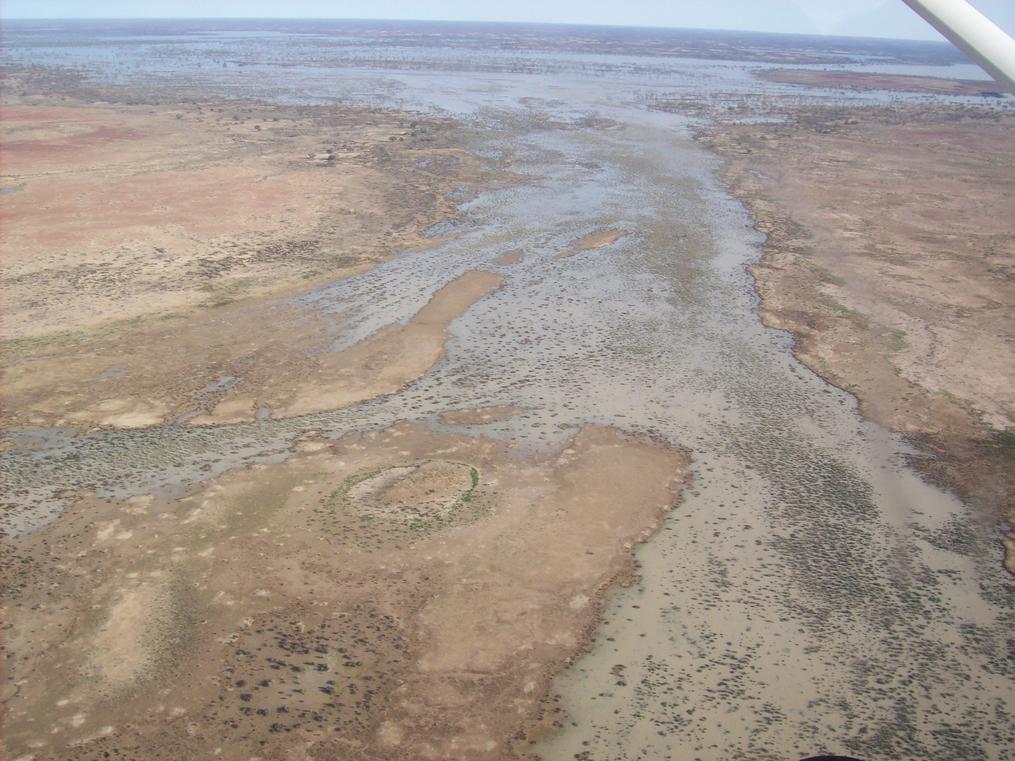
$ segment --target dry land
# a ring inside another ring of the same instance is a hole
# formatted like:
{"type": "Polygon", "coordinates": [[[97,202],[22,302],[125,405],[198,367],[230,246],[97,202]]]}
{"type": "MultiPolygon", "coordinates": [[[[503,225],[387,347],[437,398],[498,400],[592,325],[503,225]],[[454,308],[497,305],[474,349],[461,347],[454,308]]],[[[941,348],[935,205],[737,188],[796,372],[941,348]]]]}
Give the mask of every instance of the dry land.
{"type": "Polygon", "coordinates": [[[550,679],[589,641],[606,588],[632,571],[631,546],[647,537],[677,500],[687,461],[681,451],[607,427],[578,429],[562,450],[538,457],[482,437],[436,435],[415,425],[400,425],[331,442],[307,434],[284,464],[253,467],[210,480],[178,499],[137,497],[117,502],[84,497],[56,522],[18,542],[5,565],[7,661],[5,742],[12,756],[54,759],[113,757],[387,759],[499,758],[520,755],[558,713],[549,697],[550,679]]]}
{"type": "MultiPolygon", "coordinates": [[[[789,112],[785,123],[726,125],[704,139],[726,160],[725,177],[732,190],[747,204],[760,230],[767,235],[764,260],[753,270],[762,301],[759,311],[766,324],[792,332],[798,357],[821,375],[858,396],[864,415],[908,436],[931,457],[914,458],[916,468],[976,504],[984,517],[1015,523],[1015,310],[1015,118],[939,105],[931,109],[898,106],[890,109],[804,108],[789,112]]],[[[1009,528],[1007,566],[1015,573],[1015,536],[1009,528]]]]}
{"type": "Polygon", "coordinates": [[[442,356],[450,322],[461,315],[473,303],[498,287],[504,281],[499,275],[480,271],[470,271],[439,290],[427,305],[404,325],[392,325],[382,329],[346,350],[320,352],[307,360],[312,366],[306,376],[287,373],[276,379],[270,371],[266,374],[255,367],[237,384],[221,395],[220,401],[208,413],[192,419],[192,424],[229,423],[272,417],[289,417],[344,407],[385,394],[393,393],[421,377],[437,363],[442,356]]]}
{"type": "Polygon", "coordinates": [[[594,232],[577,239],[570,245],[568,249],[560,254],[558,258],[568,258],[589,250],[593,250],[607,246],[621,239],[629,234],[628,231],[608,229],[594,232]]]}
{"type": "MultiPolygon", "coordinates": [[[[519,756],[557,717],[549,680],[590,641],[607,588],[633,571],[632,550],[676,503],[688,470],[687,454],[659,441],[607,427],[574,428],[564,447],[540,453],[477,435],[435,433],[418,425],[396,424],[379,431],[351,433],[337,441],[306,431],[279,463],[244,468],[201,481],[181,495],[156,493],[116,500],[80,492],[61,516],[41,529],[6,541],[3,564],[4,745],[11,759],[204,758],[434,759],[519,756]]],[[[5,423],[17,428],[141,428],[166,424],[221,425],[335,409],[397,391],[427,373],[441,358],[451,321],[502,284],[500,275],[472,270],[442,287],[407,323],[387,325],[342,351],[331,348],[341,326],[291,297],[434,243],[423,231],[452,213],[449,190],[493,184],[491,169],[460,148],[450,123],[350,108],[289,109],[253,103],[93,103],[11,74],[2,119],[5,320],[3,339],[5,423]]],[[[441,420],[460,429],[512,418],[519,408],[450,409],[441,420]]],[[[609,232],[576,242],[575,251],[609,243],[620,234],[609,232]]]]}
{"type": "Polygon", "coordinates": [[[854,90],[881,90],[903,92],[919,92],[946,95],[975,95],[989,97],[1000,97],[1001,93],[996,84],[991,81],[948,79],[936,77],[839,70],[793,69],[771,69],[758,72],[757,76],[761,79],[773,82],[800,85],[808,87],[839,88],[854,90]]]}
{"type": "MultiPolygon", "coordinates": [[[[336,327],[287,297],[361,271],[380,261],[440,242],[423,231],[454,212],[448,192],[465,184],[476,190],[491,178],[488,167],[466,152],[449,121],[354,108],[291,109],[263,104],[196,100],[169,105],[96,104],[59,95],[29,79],[11,75],[0,123],[4,196],[0,213],[5,309],[3,333],[5,415],[11,426],[142,427],[204,412],[221,419],[220,399],[233,385],[258,398],[262,389],[277,390],[297,374],[312,374],[336,327]]],[[[367,388],[358,398],[383,392],[367,388]]],[[[457,287],[468,290],[475,277],[457,287]]]]}

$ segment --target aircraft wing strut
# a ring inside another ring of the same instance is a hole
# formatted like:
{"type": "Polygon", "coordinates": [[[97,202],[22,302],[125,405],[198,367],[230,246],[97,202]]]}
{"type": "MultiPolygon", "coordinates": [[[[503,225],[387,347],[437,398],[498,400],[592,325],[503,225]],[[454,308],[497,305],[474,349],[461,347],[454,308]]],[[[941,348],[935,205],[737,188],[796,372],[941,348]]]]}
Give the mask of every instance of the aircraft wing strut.
{"type": "Polygon", "coordinates": [[[910,7],[971,58],[1010,92],[1015,93],[1015,41],[1007,34],[965,0],[904,0],[910,7]]]}

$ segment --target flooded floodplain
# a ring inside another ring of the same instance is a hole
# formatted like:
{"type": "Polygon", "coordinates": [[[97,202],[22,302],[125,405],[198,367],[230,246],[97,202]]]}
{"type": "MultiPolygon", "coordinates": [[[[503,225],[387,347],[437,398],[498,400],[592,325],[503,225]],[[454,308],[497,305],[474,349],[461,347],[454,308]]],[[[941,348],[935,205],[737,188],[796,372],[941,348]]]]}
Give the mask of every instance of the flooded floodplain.
{"type": "MultiPolygon", "coordinates": [[[[424,757],[586,759],[792,759],[833,751],[868,759],[1003,759],[1015,742],[1011,644],[1015,611],[997,530],[954,496],[920,479],[906,462],[924,454],[859,415],[856,400],[798,363],[789,334],[763,327],[748,266],[759,258],[764,237],[717,177],[719,162],[693,136],[717,118],[769,118],[773,103],[838,101],[877,109],[910,95],[804,88],[751,77],[751,67],[814,63],[856,68],[872,51],[835,51],[759,38],[739,62],[713,40],[620,40],[605,54],[561,32],[485,28],[432,44],[418,27],[321,28],[96,30],[18,28],[7,31],[5,65],[65,67],[94,82],[157,99],[173,97],[167,88],[310,107],[331,102],[452,117],[462,127],[462,147],[510,179],[460,190],[452,212],[428,232],[435,243],[271,303],[320,319],[334,359],[327,382],[297,376],[267,391],[245,388],[242,369],[225,368],[214,406],[147,428],[26,427],[6,432],[4,529],[14,547],[70,514],[87,533],[89,499],[113,511],[148,499],[172,514],[176,501],[242,494],[243,476],[290,493],[298,484],[385,516],[378,494],[439,505],[439,518],[418,515],[391,529],[399,552],[428,559],[403,561],[388,547],[385,562],[427,581],[442,561],[458,575],[417,610],[404,601],[389,603],[430,633],[426,653],[398,643],[408,624],[378,619],[361,631],[337,617],[339,634],[364,643],[375,625],[401,631],[356,662],[417,661],[402,683],[379,675],[373,699],[310,758],[424,757]],[[607,526],[611,509],[632,515],[616,527],[635,548],[637,575],[624,572],[617,547],[576,523],[543,515],[533,524],[559,533],[562,550],[605,552],[611,574],[561,570],[518,510],[553,506],[552,481],[561,500],[613,500],[590,514],[607,526]],[[514,639],[461,664],[441,648],[469,648],[441,627],[472,606],[492,611],[471,633],[496,643],[498,626],[514,639]],[[568,610],[584,633],[554,628],[538,565],[569,580],[568,610]],[[510,553],[512,530],[532,546],[530,576],[504,560],[530,598],[495,584],[498,553],[510,553]],[[519,715],[501,727],[485,708],[470,729],[461,698],[508,701],[494,686],[462,686],[468,679],[502,683],[519,715]],[[529,683],[505,664],[553,646],[546,672],[529,683]],[[618,452],[610,483],[592,488],[607,446],[618,452]],[[470,535],[488,555],[437,547],[470,535]],[[441,725],[428,711],[460,712],[464,723],[441,725]],[[490,518],[470,501],[475,488],[486,489],[490,518]],[[305,460],[330,446],[341,463],[305,460]],[[433,738],[434,726],[462,737],[461,745],[433,738]],[[591,597],[599,622],[579,618],[591,597]],[[601,584],[627,574],[630,584],[606,590],[601,584]],[[671,498],[675,506],[654,524],[657,508],[671,498]],[[441,302],[473,283],[459,304],[441,302]],[[456,685],[457,704],[435,674],[456,685]],[[405,538],[417,519],[422,538],[405,538]]],[[[52,694],[41,686],[4,687],[14,756],[61,757],[57,738],[66,737],[83,757],[120,732],[105,692],[90,714],[54,708],[52,731],[35,717],[52,694]]],[[[958,78],[972,75],[938,49],[884,50],[880,63],[958,78]]],[[[227,726],[197,724],[185,747],[209,749],[231,742],[227,726]]],[[[109,604],[126,619],[137,595],[171,595],[156,580],[109,604]]],[[[34,670],[26,652],[16,652],[18,679],[56,678],[61,663],[34,670]]],[[[935,94],[943,102],[1004,111],[1012,101],[935,94]]],[[[288,513],[263,526],[313,545],[288,513]]],[[[316,717],[296,734],[347,715],[309,699],[316,717]]],[[[293,515],[314,506],[299,493],[285,498],[293,515]]],[[[369,579],[363,589],[384,589],[383,572],[371,567],[369,579]]],[[[187,627],[216,616],[195,603],[187,627]]],[[[233,642],[256,652],[250,626],[233,642]]],[[[201,547],[180,539],[183,555],[197,561],[201,547]]],[[[230,595],[260,594],[259,583],[245,582],[230,595]]],[[[127,555],[103,573],[131,573],[127,555]]],[[[334,685],[305,680],[308,694],[334,685]]]]}

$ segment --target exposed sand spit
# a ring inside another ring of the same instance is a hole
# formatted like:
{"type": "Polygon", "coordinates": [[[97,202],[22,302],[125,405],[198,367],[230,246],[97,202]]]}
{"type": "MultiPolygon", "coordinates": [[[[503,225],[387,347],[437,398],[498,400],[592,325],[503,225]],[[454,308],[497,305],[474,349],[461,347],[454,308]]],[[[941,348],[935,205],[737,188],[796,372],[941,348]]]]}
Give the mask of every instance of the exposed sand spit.
{"type": "Polygon", "coordinates": [[[494,260],[495,264],[503,266],[513,265],[521,261],[524,257],[524,252],[519,249],[504,254],[494,260]]]}
{"type": "Polygon", "coordinates": [[[438,362],[443,353],[450,323],[474,303],[498,287],[503,281],[502,277],[488,272],[470,271],[438,290],[428,304],[404,325],[390,325],[344,351],[319,354],[314,360],[309,380],[291,376],[281,376],[276,383],[265,383],[256,398],[241,383],[208,414],[194,418],[193,424],[223,423],[254,419],[258,408],[270,408],[272,418],[283,418],[348,406],[367,399],[394,392],[422,376],[438,362]]]}
{"type": "Polygon", "coordinates": [[[569,258],[582,252],[608,246],[630,233],[626,230],[608,229],[594,232],[581,237],[574,240],[568,249],[560,254],[558,258],[569,258]]]}
{"type": "Polygon", "coordinates": [[[631,570],[631,547],[654,531],[662,514],[674,505],[687,470],[684,453],[610,428],[584,428],[559,451],[533,456],[489,439],[435,435],[418,426],[400,425],[377,433],[356,434],[286,462],[217,477],[175,502],[157,497],[116,503],[84,499],[52,525],[11,545],[16,557],[57,556],[68,560],[24,572],[23,585],[8,597],[10,681],[2,688],[8,717],[5,741],[13,756],[32,751],[38,759],[90,758],[105,752],[142,753],[147,758],[274,756],[301,744],[313,758],[393,759],[413,755],[437,758],[509,758],[524,750],[525,729],[542,713],[550,678],[583,644],[596,622],[601,596],[611,582],[631,570]],[[166,572],[192,599],[169,605],[166,572]],[[64,637],[92,619],[88,637],[64,637]],[[174,654],[160,661],[159,641],[174,654]],[[97,690],[88,675],[101,676],[97,690]]]}
{"type": "Polygon", "coordinates": [[[459,409],[445,411],[439,415],[439,420],[444,424],[459,426],[473,426],[484,425],[508,419],[517,415],[522,412],[521,408],[508,405],[501,405],[474,409],[459,409]]]}
{"type": "Polygon", "coordinates": [[[785,69],[765,69],[754,73],[758,78],[774,82],[807,86],[864,90],[879,90],[932,93],[950,95],[996,95],[999,87],[991,81],[949,79],[937,77],[837,70],[785,69]]]}

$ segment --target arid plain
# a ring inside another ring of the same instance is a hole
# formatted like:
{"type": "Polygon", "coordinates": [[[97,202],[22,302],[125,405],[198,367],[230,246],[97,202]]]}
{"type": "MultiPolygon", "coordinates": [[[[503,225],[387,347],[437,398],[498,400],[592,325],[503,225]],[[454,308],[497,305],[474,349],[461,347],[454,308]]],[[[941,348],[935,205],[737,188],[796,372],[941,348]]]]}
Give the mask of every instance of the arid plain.
{"type": "MultiPolygon", "coordinates": [[[[4,72],[0,133],[4,375],[3,746],[11,759],[796,758],[832,750],[872,758],[1002,758],[1015,736],[1010,714],[1012,602],[1002,543],[1011,539],[1013,117],[1009,102],[970,80],[881,75],[725,68],[739,37],[615,39],[616,63],[585,63],[599,30],[499,31],[521,56],[487,54],[482,33],[452,25],[434,48],[421,27],[346,28],[333,49],[328,30],[293,27],[270,39],[244,28],[220,30],[225,48],[202,49],[207,29],[158,28],[156,53],[89,28],[60,31],[71,65],[39,65],[32,30],[22,30],[4,72]],[[130,63],[89,63],[84,52],[106,46],[130,63]],[[714,69],[685,68],[680,55],[717,59],[714,69]]],[[[748,60],[814,64],[826,58],[809,39],[748,60]]],[[[890,52],[913,66],[954,63],[938,48],[890,52]]]]}
{"type": "MultiPolygon", "coordinates": [[[[761,314],[766,323],[794,333],[797,355],[812,369],[858,396],[864,414],[891,429],[906,433],[932,456],[913,459],[916,468],[977,504],[984,515],[996,515],[1015,526],[1015,483],[1012,466],[1015,407],[1012,346],[1015,341],[1015,245],[1011,220],[1015,210],[1015,123],[1010,114],[982,113],[962,107],[905,105],[880,113],[847,107],[794,109],[786,122],[773,125],[732,125],[706,136],[706,142],[728,160],[724,176],[768,237],[764,262],[753,269],[762,299],[761,314]]],[[[884,82],[839,71],[833,81],[857,88],[906,88],[913,92],[939,92],[938,82],[917,76],[884,82]]],[[[1015,533],[1006,537],[1008,569],[1015,574],[1015,533]]]]}

